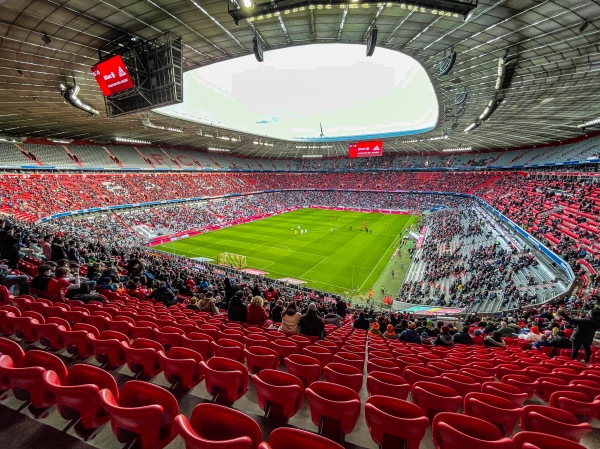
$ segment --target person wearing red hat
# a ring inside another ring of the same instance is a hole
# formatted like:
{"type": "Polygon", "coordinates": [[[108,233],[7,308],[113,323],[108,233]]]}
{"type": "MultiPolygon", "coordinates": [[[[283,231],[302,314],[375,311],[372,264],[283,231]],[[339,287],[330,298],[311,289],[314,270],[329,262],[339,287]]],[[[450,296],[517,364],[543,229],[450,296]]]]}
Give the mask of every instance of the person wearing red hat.
{"type": "Polygon", "coordinates": [[[440,327],[440,332],[437,336],[434,342],[435,345],[440,346],[444,346],[449,347],[454,345],[454,340],[452,336],[449,332],[449,327],[450,326],[444,325],[440,327]]]}

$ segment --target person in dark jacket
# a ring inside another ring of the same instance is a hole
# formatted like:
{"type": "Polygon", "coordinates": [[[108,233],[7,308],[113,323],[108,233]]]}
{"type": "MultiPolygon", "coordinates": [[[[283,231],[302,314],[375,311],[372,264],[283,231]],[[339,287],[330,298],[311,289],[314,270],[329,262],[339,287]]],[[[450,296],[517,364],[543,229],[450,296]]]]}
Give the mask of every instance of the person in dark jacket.
{"type": "Polygon", "coordinates": [[[473,343],[472,338],[469,333],[469,327],[463,327],[462,331],[458,332],[453,335],[454,343],[459,344],[471,345],[473,343]]]}
{"type": "Polygon", "coordinates": [[[14,228],[10,225],[6,225],[4,229],[0,233],[0,258],[7,260],[7,264],[11,267],[16,267],[18,263],[19,257],[19,238],[14,235],[14,228]]]}
{"type": "Polygon", "coordinates": [[[345,301],[344,301],[340,298],[338,298],[336,304],[336,314],[340,316],[342,320],[344,319],[347,313],[347,305],[345,301]]]}
{"type": "Polygon", "coordinates": [[[270,317],[273,322],[277,323],[281,323],[282,319],[283,306],[283,302],[280,298],[279,300],[277,300],[274,307],[270,309],[270,317]]]}
{"type": "Polygon", "coordinates": [[[241,292],[241,290],[239,286],[230,282],[232,281],[227,277],[224,280],[224,299],[221,305],[223,308],[228,309],[229,303],[234,296],[238,291],[241,292]]]}
{"type": "Polygon", "coordinates": [[[366,319],[365,315],[362,311],[354,322],[352,326],[357,329],[369,330],[370,324],[368,320],[366,319]]]}
{"type": "Polygon", "coordinates": [[[57,261],[65,259],[68,259],[67,252],[63,244],[63,240],[57,237],[53,242],[51,248],[51,260],[56,262],[57,261]]]}
{"type": "Polygon", "coordinates": [[[408,328],[401,332],[399,336],[398,335],[398,340],[408,343],[420,343],[420,334],[417,332],[415,323],[411,321],[408,324],[408,328]]]}
{"type": "Polygon", "coordinates": [[[319,339],[323,339],[325,335],[325,329],[323,321],[317,314],[317,308],[315,303],[310,303],[307,311],[305,315],[303,315],[299,322],[300,330],[301,335],[308,336],[315,336],[319,338],[319,339]]]}
{"type": "Polygon", "coordinates": [[[162,302],[165,306],[170,307],[168,306],[174,305],[178,302],[172,290],[166,286],[165,282],[160,282],[159,286],[152,291],[150,298],[154,299],[159,302],[162,302]]]}
{"type": "Polygon", "coordinates": [[[572,318],[561,308],[556,312],[563,317],[563,320],[577,326],[571,338],[573,342],[573,346],[571,358],[576,361],[580,348],[583,346],[586,356],[585,360],[587,364],[591,356],[591,345],[593,341],[596,330],[600,329],[600,309],[591,309],[587,318],[572,318]]]}
{"type": "Polygon", "coordinates": [[[445,325],[444,325],[440,327],[440,331],[435,340],[434,343],[437,346],[442,346],[449,347],[454,345],[454,340],[452,336],[450,335],[449,331],[449,327],[445,325]]]}
{"type": "Polygon", "coordinates": [[[247,306],[243,300],[243,292],[239,289],[233,296],[230,300],[227,308],[229,321],[242,322],[242,323],[246,322],[247,306]]]}

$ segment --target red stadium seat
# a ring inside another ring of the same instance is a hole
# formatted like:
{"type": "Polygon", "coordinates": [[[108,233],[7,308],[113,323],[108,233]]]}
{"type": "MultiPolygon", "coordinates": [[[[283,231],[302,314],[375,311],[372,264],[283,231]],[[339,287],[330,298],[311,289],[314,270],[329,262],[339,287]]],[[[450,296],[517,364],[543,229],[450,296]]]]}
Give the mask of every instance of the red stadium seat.
{"type": "Polygon", "coordinates": [[[302,380],[305,386],[309,386],[320,378],[322,371],[322,367],[318,360],[307,355],[293,354],[284,359],[285,365],[288,372],[296,376],[302,380]]]}
{"type": "Polygon", "coordinates": [[[411,386],[403,377],[390,373],[378,371],[374,371],[367,375],[366,385],[369,396],[376,395],[383,395],[405,400],[410,392],[411,386]]]}
{"type": "Polygon", "coordinates": [[[580,422],[588,422],[599,415],[600,407],[600,396],[593,399],[583,392],[571,391],[557,391],[551,394],[549,404],[551,407],[555,407],[570,412],[575,415],[580,422]]]}
{"type": "Polygon", "coordinates": [[[289,340],[297,344],[297,345],[299,349],[299,353],[302,353],[303,349],[306,347],[311,345],[312,343],[310,339],[304,336],[300,335],[293,335],[289,337],[289,340]]]}
{"type": "Polygon", "coordinates": [[[35,326],[38,324],[43,324],[45,321],[42,315],[36,312],[28,311],[22,311],[21,316],[7,317],[7,319],[12,325],[15,336],[27,342],[33,342],[39,339],[37,333],[35,326]]]}
{"type": "Polygon", "coordinates": [[[202,381],[203,378],[200,367],[200,363],[203,362],[203,357],[197,352],[188,348],[178,347],[172,347],[165,356],[163,351],[158,351],[157,355],[166,380],[175,388],[182,390],[189,390],[202,381]]]}
{"type": "Polygon", "coordinates": [[[344,449],[341,445],[331,440],[310,432],[298,429],[280,427],[271,432],[268,443],[264,442],[259,445],[258,449],[340,449],[344,449]]]}
{"type": "Polygon", "coordinates": [[[429,419],[424,415],[422,410],[416,405],[394,397],[375,395],[368,398],[365,405],[365,417],[372,439],[380,449],[391,449],[395,448],[418,449],[421,441],[429,425],[429,419]]]}
{"type": "Polygon", "coordinates": [[[381,371],[402,376],[403,371],[395,362],[391,360],[381,359],[369,359],[367,363],[367,373],[370,373],[374,371],[381,371]]]}
{"type": "Polygon", "coordinates": [[[404,370],[403,378],[412,386],[415,383],[421,381],[432,382],[437,383],[441,383],[441,378],[438,373],[430,369],[423,366],[416,365],[412,366],[407,366],[404,370]]]}
{"type": "Polygon", "coordinates": [[[252,374],[256,373],[263,369],[273,369],[277,370],[279,367],[279,354],[272,349],[266,347],[256,346],[252,346],[243,350],[244,352],[249,372],[252,374]]]}
{"type": "Polygon", "coordinates": [[[287,339],[276,339],[271,341],[269,347],[275,351],[279,356],[281,361],[282,360],[290,355],[295,354],[299,354],[299,349],[298,345],[294,342],[287,339]]]}
{"type": "Polygon", "coordinates": [[[240,362],[244,362],[244,346],[241,342],[227,338],[222,338],[216,342],[211,342],[211,347],[213,352],[216,357],[221,357],[226,358],[240,362]]]}
{"type": "Polygon", "coordinates": [[[302,405],[304,396],[304,386],[301,380],[292,374],[282,372],[272,369],[264,369],[257,374],[252,376],[251,379],[256,389],[257,398],[260,408],[264,411],[267,418],[278,421],[286,421],[290,418],[295,415],[302,405]]]}
{"type": "Polygon", "coordinates": [[[66,320],[61,318],[52,317],[46,319],[45,323],[33,324],[38,337],[39,342],[45,347],[54,351],[57,351],[65,347],[65,342],[61,331],[70,330],[70,325],[66,320]]]}
{"type": "Polygon", "coordinates": [[[257,346],[262,347],[268,347],[271,341],[270,339],[265,336],[261,334],[255,333],[251,333],[244,336],[243,341],[244,344],[247,349],[257,346]]]}
{"type": "Polygon", "coordinates": [[[159,330],[154,330],[154,340],[160,343],[164,346],[165,351],[167,351],[172,347],[179,346],[181,336],[185,334],[183,330],[170,325],[168,326],[164,326],[159,330]]]}
{"type": "Polygon", "coordinates": [[[482,392],[498,396],[505,398],[509,400],[518,407],[522,407],[523,403],[531,397],[526,393],[522,393],[517,387],[499,382],[485,382],[482,386],[482,392]]]}
{"type": "Polygon", "coordinates": [[[122,345],[122,349],[128,368],[142,379],[149,379],[157,374],[162,370],[158,353],[163,351],[163,346],[159,343],[153,340],[142,338],[136,338],[131,345],[122,345]]]}
{"type": "Polygon", "coordinates": [[[77,323],[72,326],[71,330],[60,330],[61,334],[65,342],[65,347],[67,352],[81,359],[85,359],[94,354],[94,348],[91,343],[90,336],[91,335],[95,338],[99,337],[100,333],[94,326],[84,323],[77,323]]]}
{"type": "Polygon", "coordinates": [[[559,437],[554,435],[550,435],[543,433],[528,431],[523,431],[516,434],[513,438],[514,448],[517,449],[585,449],[585,447],[568,439],[559,437]]]}
{"type": "Polygon", "coordinates": [[[186,449],[256,449],[262,439],[262,431],[255,421],[244,413],[216,404],[200,404],[195,407],[189,421],[182,413],[175,418],[175,423],[179,435],[184,439],[186,449]]]}
{"type": "Polygon", "coordinates": [[[117,399],[119,393],[115,378],[109,373],[92,365],[84,364],[76,364],[68,370],[67,378],[62,381],[54,371],[46,371],[43,375],[43,381],[46,389],[55,395],[57,408],[62,417],[68,420],[80,419],[81,425],[87,429],[95,429],[109,420],[109,416],[104,410],[100,401],[99,390],[107,388],[117,399]]]}
{"type": "Polygon", "coordinates": [[[471,447],[477,447],[489,449],[514,449],[513,443],[511,439],[503,437],[499,429],[493,424],[478,418],[461,414],[444,412],[437,414],[432,423],[432,437],[436,449],[463,449],[471,447]]]}
{"type": "Polygon", "coordinates": [[[592,431],[592,427],[588,422],[580,423],[576,417],[571,413],[567,411],[552,407],[537,405],[528,405],[523,408],[523,414],[521,418],[521,430],[538,432],[561,437],[569,439],[578,443],[583,436],[592,431]]]}
{"type": "Polygon", "coordinates": [[[186,335],[181,335],[180,340],[180,346],[186,348],[191,349],[201,354],[204,359],[207,359],[212,356],[211,343],[213,341],[212,338],[207,335],[203,334],[199,332],[193,332],[186,335]]]}
{"type": "Polygon", "coordinates": [[[358,393],[361,390],[363,382],[363,375],[362,371],[352,366],[333,362],[325,366],[323,372],[326,381],[347,386],[358,393]]]}
{"type": "Polygon", "coordinates": [[[356,392],[347,387],[326,382],[317,381],[312,383],[306,390],[306,395],[308,399],[313,423],[317,426],[320,434],[339,442],[343,442],[345,435],[351,432],[354,428],[359,418],[361,406],[360,398],[356,392]]]}
{"type": "Polygon", "coordinates": [[[14,341],[7,338],[0,337],[0,355],[6,355],[10,356],[15,366],[20,366],[25,355],[24,351],[18,343],[14,341]]]}
{"type": "Polygon", "coordinates": [[[498,427],[504,436],[511,434],[517,421],[522,417],[523,412],[521,408],[517,407],[510,400],[486,393],[469,393],[465,396],[464,403],[464,414],[480,418],[492,423],[498,427]]]}
{"type": "Polygon", "coordinates": [[[365,362],[364,355],[360,355],[355,353],[349,352],[343,350],[338,352],[332,357],[332,362],[346,364],[354,367],[358,369],[362,372],[363,371],[365,362]]]}
{"type": "MultiPolygon", "coordinates": [[[[21,311],[16,307],[12,305],[2,305],[0,308],[0,332],[4,335],[14,335],[14,326],[12,318],[21,316],[21,311]]],[[[3,286],[0,285],[0,287],[5,287],[3,286]]]]}
{"type": "Polygon", "coordinates": [[[304,348],[303,354],[317,360],[320,364],[322,368],[331,361],[333,356],[331,351],[327,348],[320,346],[314,345],[314,344],[304,348]]]}
{"type": "Polygon", "coordinates": [[[538,384],[537,384],[535,392],[537,396],[547,402],[549,401],[551,393],[560,389],[566,385],[566,383],[564,380],[550,376],[544,376],[537,379],[538,384]]]}
{"type": "Polygon", "coordinates": [[[45,408],[55,404],[55,396],[46,389],[42,376],[48,370],[52,370],[61,381],[65,380],[67,376],[67,370],[63,362],[57,356],[43,351],[35,350],[30,350],[23,357],[20,364],[17,367],[11,357],[7,355],[0,356],[0,384],[3,389],[11,388],[15,397],[20,400],[26,401],[30,401],[32,406],[38,408],[45,408]]]}
{"type": "Polygon", "coordinates": [[[427,382],[417,382],[411,387],[412,398],[413,402],[421,408],[427,416],[431,419],[439,412],[455,412],[463,405],[463,399],[453,388],[435,383],[427,382]]]}
{"type": "Polygon", "coordinates": [[[163,388],[143,381],[131,380],[123,386],[117,399],[109,389],[102,389],[99,394],[102,405],[110,417],[113,434],[122,443],[129,443],[139,437],[141,449],[161,449],[172,441],[177,434],[173,424],[179,411],[177,401],[171,393],[163,388]]]}
{"type": "Polygon", "coordinates": [[[231,405],[245,394],[248,389],[248,372],[245,366],[239,362],[230,359],[214,356],[206,362],[200,362],[201,372],[204,375],[207,392],[212,395],[215,402],[224,405],[231,405]]]}
{"type": "Polygon", "coordinates": [[[87,335],[94,349],[94,354],[97,361],[109,368],[113,369],[122,365],[126,362],[123,350],[123,343],[128,344],[130,339],[125,335],[115,331],[106,330],[101,333],[99,337],[95,337],[92,333],[87,335]]]}
{"type": "Polygon", "coordinates": [[[470,393],[476,393],[481,391],[482,384],[473,380],[471,377],[464,375],[452,373],[442,374],[441,379],[441,383],[452,388],[460,395],[464,397],[470,393]]]}

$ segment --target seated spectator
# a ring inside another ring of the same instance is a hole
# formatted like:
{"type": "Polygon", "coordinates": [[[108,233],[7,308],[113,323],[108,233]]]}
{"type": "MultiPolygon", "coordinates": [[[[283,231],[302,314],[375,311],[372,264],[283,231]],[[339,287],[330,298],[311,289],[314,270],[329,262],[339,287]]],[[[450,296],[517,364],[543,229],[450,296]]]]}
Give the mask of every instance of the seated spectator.
{"type": "Polygon", "coordinates": [[[540,340],[532,345],[536,350],[540,350],[540,347],[548,347],[550,346],[549,341],[549,337],[547,334],[543,334],[545,335],[542,335],[540,340]]]}
{"type": "Polygon", "coordinates": [[[38,271],[38,276],[32,279],[31,284],[31,288],[35,289],[36,291],[43,292],[47,290],[48,284],[53,277],[52,275],[51,277],[52,267],[44,264],[37,267],[38,271]]]}
{"type": "Polygon", "coordinates": [[[325,329],[323,321],[317,313],[317,307],[315,303],[311,302],[308,307],[306,314],[302,316],[299,322],[300,334],[306,336],[311,337],[318,337],[319,339],[323,339],[325,335],[325,329]]]}
{"type": "Polygon", "coordinates": [[[487,347],[505,347],[505,343],[502,338],[498,331],[494,331],[491,335],[487,335],[484,339],[483,344],[487,347]]]}
{"type": "Polygon", "coordinates": [[[112,279],[109,277],[101,277],[97,286],[98,289],[107,290],[113,292],[117,291],[117,287],[113,284],[112,279]]]}
{"type": "Polygon", "coordinates": [[[439,332],[434,342],[435,345],[440,346],[450,347],[454,345],[454,338],[450,335],[449,330],[449,326],[444,325],[439,328],[439,332]]]}
{"type": "Polygon", "coordinates": [[[525,340],[534,343],[540,340],[541,339],[541,335],[539,332],[539,328],[536,326],[531,326],[530,331],[525,337],[525,340]]]}
{"type": "Polygon", "coordinates": [[[383,337],[383,335],[380,330],[380,326],[379,323],[375,322],[373,322],[368,332],[369,334],[374,335],[381,337],[383,337]]]}
{"type": "Polygon", "coordinates": [[[247,311],[247,307],[243,299],[243,293],[241,290],[237,290],[231,298],[227,307],[228,317],[229,321],[233,321],[242,323],[246,322],[247,311]]]}
{"type": "Polygon", "coordinates": [[[432,341],[429,335],[426,331],[424,331],[421,333],[420,340],[420,344],[424,346],[433,346],[434,343],[432,341]]]}
{"type": "Polygon", "coordinates": [[[335,313],[334,314],[333,308],[329,308],[327,309],[327,313],[324,317],[324,320],[325,324],[332,324],[338,327],[341,327],[342,323],[341,322],[341,316],[335,313]]]}
{"type": "Polygon", "coordinates": [[[178,302],[173,291],[167,287],[166,283],[161,281],[157,281],[159,286],[153,290],[150,296],[150,298],[162,303],[168,307],[174,305],[178,302]]]}
{"type": "Polygon", "coordinates": [[[54,277],[49,281],[47,289],[48,294],[52,295],[52,299],[60,300],[64,301],[68,290],[80,289],[80,278],[78,272],[71,278],[66,278],[69,272],[68,268],[59,267],[55,270],[54,277]]]}
{"type": "Polygon", "coordinates": [[[507,324],[507,322],[503,321],[502,321],[500,325],[500,327],[497,331],[499,332],[502,337],[512,337],[517,333],[515,329],[507,324]]]}
{"type": "Polygon", "coordinates": [[[7,287],[12,291],[14,286],[18,286],[19,290],[19,294],[29,294],[29,277],[26,275],[15,275],[10,273],[9,267],[0,261],[0,285],[3,285],[7,287]]]}
{"type": "MultiPolygon", "coordinates": [[[[408,328],[401,332],[399,336],[397,337],[400,341],[408,343],[420,343],[420,336],[416,329],[416,323],[411,321],[408,324],[408,328]]],[[[426,333],[428,332],[422,331],[426,333]]]]}
{"type": "Polygon", "coordinates": [[[359,317],[354,321],[353,326],[354,328],[358,329],[369,330],[370,323],[369,322],[366,318],[364,313],[360,311],[359,317]]]}
{"type": "Polygon", "coordinates": [[[466,326],[459,332],[457,332],[453,335],[454,343],[457,344],[462,344],[469,345],[473,344],[472,338],[469,332],[470,327],[466,326]]]}
{"type": "Polygon", "coordinates": [[[246,318],[246,322],[248,325],[252,325],[260,327],[264,327],[267,323],[269,319],[269,315],[267,310],[263,306],[263,298],[260,296],[254,296],[251,300],[247,307],[246,318]]]}
{"type": "Polygon", "coordinates": [[[201,296],[204,296],[197,302],[197,306],[199,311],[206,312],[210,313],[211,315],[215,315],[219,313],[215,303],[215,299],[213,297],[213,292],[208,292],[201,296]]]}
{"type": "Polygon", "coordinates": [[[483,331],[480,329],[476,329],[473,334],[472,339],[473,345],[483,345],[484,339],[483,331]]]}
{"type": "Polygon", "coordinates": [[[299,323],[303,315],[297,311],[297,308],[295,302],[289,302],[286,306],[282,313],[282,322],[279,330],[287,335],[295,335],[299,333],[299,323]]]}
{"type": "Polygon", "coordinates": [[[270,309],[270,317],[272,321],[277,323],[281,323],[282,319],[283,305],[283,301],[280,299],[278,299],[275,304],[275,306],[270,309]]]}
{"type": "Polygon", "coordinates": [[[394,326],[392,324],[388,324],[386,328],[386,332],[383,334],[384,338],[391,339],[395,339],[398,337],[397,336],[394,330],[394,326]]]}

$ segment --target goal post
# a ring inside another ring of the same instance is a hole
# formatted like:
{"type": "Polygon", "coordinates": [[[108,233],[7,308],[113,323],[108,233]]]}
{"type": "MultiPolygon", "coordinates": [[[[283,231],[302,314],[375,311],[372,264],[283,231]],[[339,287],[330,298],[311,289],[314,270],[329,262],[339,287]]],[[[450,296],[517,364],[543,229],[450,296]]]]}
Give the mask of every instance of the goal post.
{"type": "Polygon", "coordinates": [[[247,260],[246,256],[232,253],[228,252],[224,252],[217,256],[217,263],[221,265],[231,266],[237,268],[244,268],[247,264],[247,260]]]}

